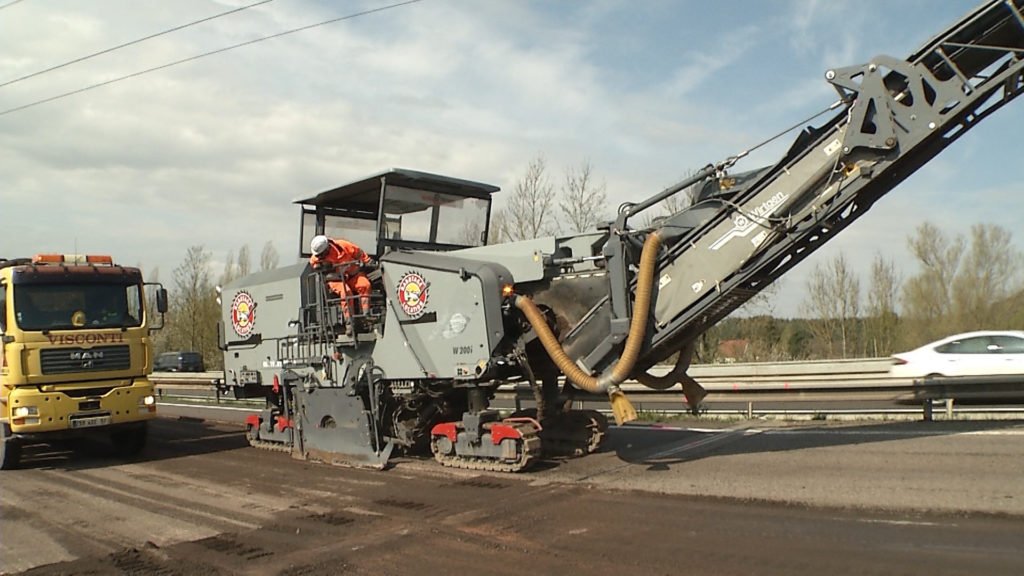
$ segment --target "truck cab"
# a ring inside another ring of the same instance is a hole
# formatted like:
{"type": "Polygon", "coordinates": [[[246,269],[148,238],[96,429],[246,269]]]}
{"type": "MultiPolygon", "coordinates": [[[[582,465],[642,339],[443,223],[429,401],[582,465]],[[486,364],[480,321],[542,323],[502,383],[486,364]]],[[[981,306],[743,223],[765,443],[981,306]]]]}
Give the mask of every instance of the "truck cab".
{"type": "MultiPolygon", "coordinates": [[[[154,324],[146,305],[146,291],[140,270],[116,265],[110,256],[42,254],[29,259],[0,260],[0,421],[2,438],[0,469],[17,467],[23,443],[99,433],[107,434],[119,453],[131,455],[141,450],[145,443],[147,421],[155,417],[156,410],[153,386],[147,377],[153,362],[149,331],[163,326],[154,324]]],[[[160,288],[154,293],[158,312],[166,311],[166,291],[160,288]]]]}

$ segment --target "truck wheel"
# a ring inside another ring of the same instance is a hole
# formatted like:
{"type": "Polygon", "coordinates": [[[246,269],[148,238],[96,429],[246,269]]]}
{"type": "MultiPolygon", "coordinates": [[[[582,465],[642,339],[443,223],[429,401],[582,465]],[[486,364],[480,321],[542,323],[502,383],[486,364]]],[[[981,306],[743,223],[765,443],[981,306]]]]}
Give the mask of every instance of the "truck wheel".
{"type": "Polygon", "coordinates": [[[137,456],[144,448],[146,444],[148,428],[144,422],[141,426],[122,429],[112,432],[110,438],[115,451],[119,456],[127,458],[137,456]]]}
{"type": "Polygon", "coordinates": [[[22,448],[21,444],[17,439],[13,438],[8,424],[4,423],[0,426],[0,470],[9,470],[17,468],[20,464],[22,448]]]}

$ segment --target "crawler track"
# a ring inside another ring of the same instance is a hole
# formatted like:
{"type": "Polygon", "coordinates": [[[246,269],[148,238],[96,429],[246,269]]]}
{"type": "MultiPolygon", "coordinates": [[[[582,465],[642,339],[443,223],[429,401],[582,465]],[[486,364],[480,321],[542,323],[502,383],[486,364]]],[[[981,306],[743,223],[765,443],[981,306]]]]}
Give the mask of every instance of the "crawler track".
{"type": "Polygon", "coordinates": [[[531,425],[516,425],[523,437],[517,441],[520,443],[519,455],[517,459],[513,461],[460,455],[444,455],[432,444],[432,451],[437,461],[443,466],[471,470],[512,473],[518,472],[528,469],[541,455],[542,441],[535,428],[531,425]]]}
{"type": "Polygon", "coordinates": [[[271,442],[257,439],[253,433],[251,427],[246,427],[246,438],[250,446],[264,450],[277,452],[290,453],[292,450],[291,445],[279,442],[271,442]]]}

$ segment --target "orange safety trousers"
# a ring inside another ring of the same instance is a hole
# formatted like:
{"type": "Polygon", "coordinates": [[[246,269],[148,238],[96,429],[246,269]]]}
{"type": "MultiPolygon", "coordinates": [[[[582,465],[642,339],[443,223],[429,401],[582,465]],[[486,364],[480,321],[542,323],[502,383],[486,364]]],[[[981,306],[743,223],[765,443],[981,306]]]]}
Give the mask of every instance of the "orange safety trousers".
{"type": "Polygon", "coordinates": [[[351,319],[351,313],[349,301],[349,297],[358,294],[360,307],[363,314],[369,313],[370,305],[371,283],[365,273],[358,273],[350,276],[344,281],[331,281],[327,283],[329,289],[341,298],[341,306],[342,312],[346,320],[351,319]]]}

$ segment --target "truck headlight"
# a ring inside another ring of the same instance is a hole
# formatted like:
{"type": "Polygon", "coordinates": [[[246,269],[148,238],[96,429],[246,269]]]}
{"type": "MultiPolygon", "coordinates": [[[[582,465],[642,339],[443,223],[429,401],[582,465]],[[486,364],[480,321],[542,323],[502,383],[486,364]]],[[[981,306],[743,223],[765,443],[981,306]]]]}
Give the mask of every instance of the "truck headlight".
{"type": "Polygon", "coordinates": [[[16,407],[13,412],[13,417],[17,418],[21,418],[30,416],[34,416],[38,415],[38,411],[37,407],[33,406],[23,406],[19,407],[16,407]]]}
{"type": "Polygon", "coordinates": [[[151,406],[155,404],[155,397],[152,395],[148,395],[143,397],[140,401],[140,405],[147,406],[151,406]]]}

